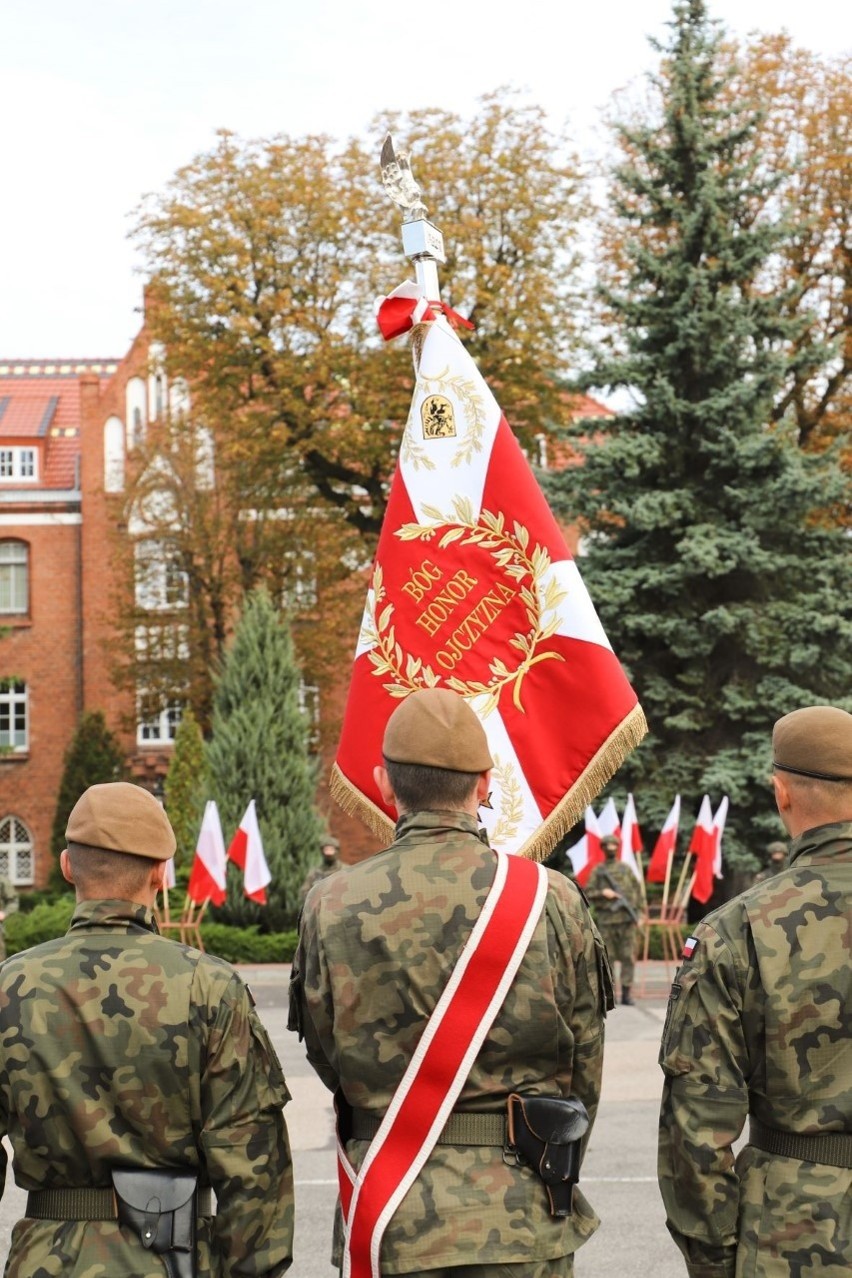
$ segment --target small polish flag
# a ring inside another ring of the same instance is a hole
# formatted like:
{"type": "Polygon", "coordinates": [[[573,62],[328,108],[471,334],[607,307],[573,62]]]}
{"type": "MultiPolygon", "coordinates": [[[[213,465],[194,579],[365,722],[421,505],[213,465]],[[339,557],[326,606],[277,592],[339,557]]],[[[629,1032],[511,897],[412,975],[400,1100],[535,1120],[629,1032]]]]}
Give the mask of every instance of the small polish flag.
{"type": "Polygon", "coordinates": [[[226,897],[226,862],[224,842],[216,801],[210,800],[206,804],[187,890],[189,897],[199,906],[210,900],[214,905],[221,905],[226,897]]]}
{"type": "Polygon", "coordinates": [[[698,938],[691,936],[685,941],[681,957],[684,960],[690,960],[693,956],[696,949],[699,943],[698,938]]]}
{"type": "Polygon", "coordinates": [[[696,900],[704,904],[709,900],[713,892],[713,876],[717,842],[709,797],[705,794],[703,798],[688,849],[696,858],[693,894],[696,900]]]}
{"type": "Polygon", "coordinates": [[[228,849],[228,857],[244,871],[244,890],[246,897],[260,904],[267,904],[266,887],[272,881],[265,857],[256,814],[255,800],[252,798],[228,849]]]}
{"type": "Polygon", "coordinates": [[[637,878],[641,881],[642,877],[636,857],[636,853],[642,850],[643,844],[640,830],[637,819],[633,794],[628,794],[621,825],[621,838],[620,859],[629,866],[637,878]]]}
{"type": "Polygon", "coordinates": [[[601,837],[612,834],[621,839],[621,828],[614,798],[610,797],[599,814],[598,821],[601,837]]]}
{"type": "Polygon", "coordinates": [[[715,842],[715,852],[713,870],[714,876],[719,879],[723,878],[722,863],[722,853],[721,849],[723,832],[725,827],[729,804],[728,796],[724,796],[713,818],[713,826],[715,842]]]}
{"type": "Polygon", "coordinates": [[[575,879],[582,885],[586,885],[593,866],[605,861],[601,848],[601,831],[598,819],[590,805],[585,811],[585,834],[577,843],[567,850],[566,855],[571,859],[575,879]]]}
{"type": "Polygon", "coordinates": [[[657,840],[650,859],[647,872],[647,881],[651,883],[664,883],[666,879],[669,860],[674,854],[677,838],[680,812],[680,795],[677,795],[671,810],[657,840]]]}

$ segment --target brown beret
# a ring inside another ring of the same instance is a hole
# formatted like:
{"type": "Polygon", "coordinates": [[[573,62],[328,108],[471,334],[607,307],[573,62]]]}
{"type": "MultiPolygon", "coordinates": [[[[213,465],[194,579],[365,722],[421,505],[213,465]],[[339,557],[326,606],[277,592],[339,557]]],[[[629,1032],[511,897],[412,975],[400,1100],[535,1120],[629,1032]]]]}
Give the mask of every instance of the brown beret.
{"type": "Polygon", "coordinates": [[[163,861],[170,859],[174,854],[176,845],[175,836],[165,811],[151,793],[139,786],[124,782],[93,784],[78,800],[69,817],[65,833],[66,840],[105,850],[126,853],[163,861]]]}
{"type": "Polygon", "coordinates": [[[776,769],[828,781],[852,781],[852,715],[839,708],[830,706],[813,706],[794,711],[778,720],[773,731],[773,764],[776,769]]]}
{"type": "Polygon", "coordinates": [[[387,723],[383,743],[383,755],[387,761],[436,767],[458,772],[481,773],[493,766],[485,732],[478,717],[463,697],[447,689],[431,688],[416,691],[408,695],[394,711],[387,723]]]}

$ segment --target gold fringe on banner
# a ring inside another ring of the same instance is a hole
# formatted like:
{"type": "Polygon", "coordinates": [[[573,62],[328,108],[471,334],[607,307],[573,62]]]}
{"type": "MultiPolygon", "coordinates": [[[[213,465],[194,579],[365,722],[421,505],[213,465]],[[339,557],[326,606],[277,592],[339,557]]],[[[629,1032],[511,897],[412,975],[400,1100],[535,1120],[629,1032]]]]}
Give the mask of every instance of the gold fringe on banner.
{"type": "Polygon", "coordinates": [[[329,781],[329,791],[331,796],[344,811],[361,819],[370,830],[379,837],[389,841],[393,835],[395,827],[393,821],[364,795],[342,772],[335,762],[331,770],[329,781]]]}
{"type": "MultiPolygon", "coordinates": [[[[538,861],[546,859],[558,842],[581,818],[586,808],[597,796],[631,752],[649,731],[642,707],[637,704],[601,747],[566,794],[537,830],[518,851],[519,855],[538,861]]],[[[329,788],[331,796],[345,812],[358,817],[377,837],[391,841],[395,824],[354,785],[348,780],[335,762],[330,773],[329,788]]]]}
{"type": "Polygon", "coordinates": [[[527,842],[518,850],[518,854],[537,861],[543,861],[551,853],[558,842],[581,818],[586,808],[597,796],[631,752],[649,731],[642,707],[637,704],[601,747],[559,803],[527,842]]]}

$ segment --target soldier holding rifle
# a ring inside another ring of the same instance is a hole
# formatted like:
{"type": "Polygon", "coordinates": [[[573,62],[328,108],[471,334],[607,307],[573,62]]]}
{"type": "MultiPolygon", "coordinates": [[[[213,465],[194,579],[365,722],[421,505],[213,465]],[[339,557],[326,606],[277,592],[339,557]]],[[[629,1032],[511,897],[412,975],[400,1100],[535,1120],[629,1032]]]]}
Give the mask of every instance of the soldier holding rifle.
{"type": "Polygon", "coordinates": [[[628,865],[618,860],[619,840],[613,833],[600,840],[606,862],[593,867],[585,894],[594,908],[596,923],[606,946],[610,962],[620,966],[621,1003],[625,1005],[633,1005],[632,991],[638,931],[642,910],[642,895],[640,883],[628,865]]]}

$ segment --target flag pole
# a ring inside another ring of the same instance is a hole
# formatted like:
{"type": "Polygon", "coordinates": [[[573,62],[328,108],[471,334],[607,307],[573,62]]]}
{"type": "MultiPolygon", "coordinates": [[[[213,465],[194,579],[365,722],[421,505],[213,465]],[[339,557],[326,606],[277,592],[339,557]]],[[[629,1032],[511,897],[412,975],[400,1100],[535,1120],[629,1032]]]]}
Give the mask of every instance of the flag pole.
{"type": "Polygon", "coordinates": [[[388,133],[383,144],[380,158],[382,182],[390,198],[403,209],[402,241],[405,253],[414,264],[417,282],[427,301],[440,302],[438,266],[446,261],[442,233],[427,218],[427,209],[421,199],[420,190],[412,174],[408,153],[395,150],[392,134],[388,133]]]}
{"type": "Polygon", "coordinates": [[[660,919],[664,921],[667,917],[668,896],[670,885],[672,868],[676,847],[674,844],[670,851],[667,859],[666,872],[663,896],[661,906],[660,919]]]}

